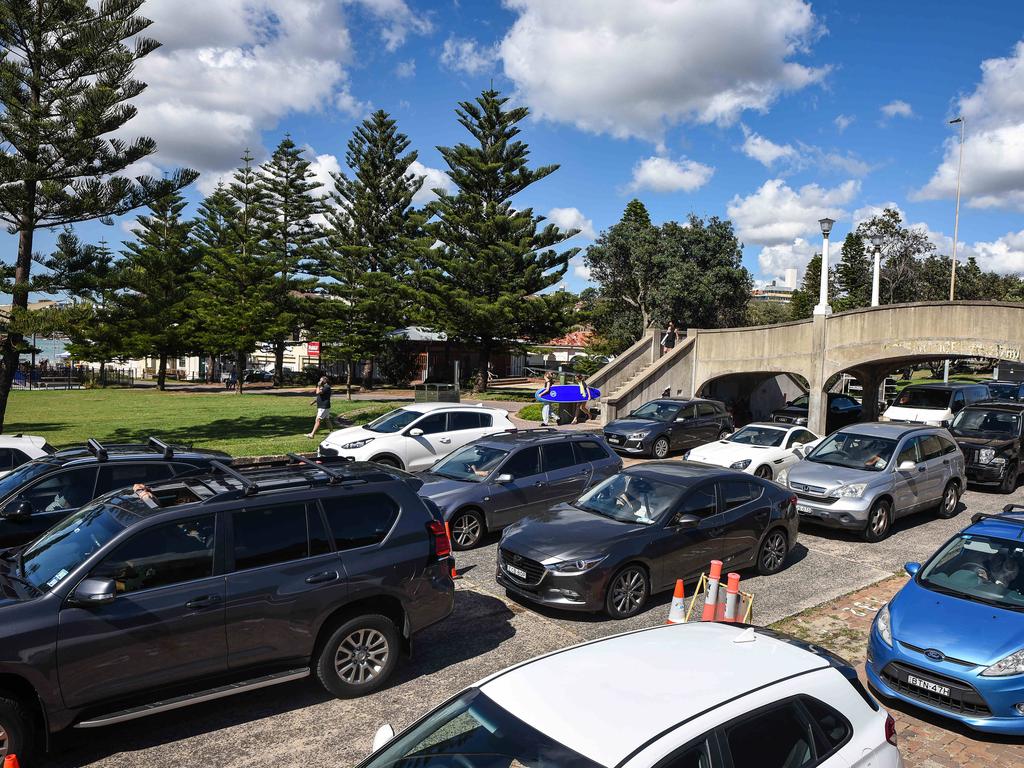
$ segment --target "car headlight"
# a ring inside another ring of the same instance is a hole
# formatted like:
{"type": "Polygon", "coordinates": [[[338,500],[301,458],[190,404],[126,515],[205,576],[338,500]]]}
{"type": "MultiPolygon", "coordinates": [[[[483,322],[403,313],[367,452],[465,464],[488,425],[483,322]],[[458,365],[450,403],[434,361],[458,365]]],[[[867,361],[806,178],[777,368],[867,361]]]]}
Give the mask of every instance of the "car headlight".
{"type": "Polygon", "coordinates": [[[832,498],[849,498],[862,496],[867,486],[867,483],[851,483],[835,489],[828,495],[832,498]]]}
{"type": "Polygon", "coordinates": [[[559,573],[571,574],[582,573],[588,571],[603,561],[607,556],[579,559],[552,564],[547,566],[548,569],[559,573]]]}
{"type": "Polygon", "coordinates": [[[987,668],[981,672],[981,676],[998,677],[1024,674],[1024,648],[1008,656],[987,668]]]}
{"type": "Polygon", "coordinates": [[[627,440],[637,441],[641,441],[647,436],[647,432],[635,432],[627,435],[627,440]]]}
{"type": "Polygon", "coordinates": [[[341,445],[342,449],[357,449],[363,447],[368,444],[375,439],[371,437],[355,441],[341,445]]]}
{"type": "Polygon", "coordinates": [[[781,485],[785,487],[788,485],[788,469],[783,469],[776,477],[776,482],[781,485]]]}
{"type": "Polygon", "coordinates": [[[891,629],[891,620],[889,608],[889,604],[885,604],[877,613],[874,621],[875,627],[880,637],[890,648],[893,647],[893,641],[891,629]]]}
{"type": "Polygon", "coordinates": [[[808,417],[800,417],[796,419],[794,423],[798,425],[803,425],[803,426],[807,425],[808,421],[808,417]]]}
{"type": "Polygon", "coordinates": [[[751,459],[743,459],[745,460],[738,461],[731,464],[729,468],[742,470],[747,468],[751,463],[751,459]]]}
{"type": "Polygon", "coordinates": [[[979,452],[979,462],[983,464],[991,463],[995,456],[995,449],[991,448],[982,448],[979,452]]]}

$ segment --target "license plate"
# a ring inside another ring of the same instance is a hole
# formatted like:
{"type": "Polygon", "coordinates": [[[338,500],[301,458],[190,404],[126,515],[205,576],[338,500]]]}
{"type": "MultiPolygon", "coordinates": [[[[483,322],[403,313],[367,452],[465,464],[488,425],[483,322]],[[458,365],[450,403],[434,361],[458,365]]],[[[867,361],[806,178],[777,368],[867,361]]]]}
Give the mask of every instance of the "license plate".
{"type": "Polygon", "coordinates": [[[951,690],[949,687],[920,678],[913,675],[907,675],[907,682],[912,685],[927,691],[946,697],[950,697],[951,690]]]}
{"type": "Polygon", "coordinates": [[[505,564],[506,572],[523,580],[527,580],[528,576],[526,571],[517,567],[505,564]]]}
{"type": "Polygon", "coordinates": [[[798,514],[810,515],[817,514],[815,510],[808,506],[807,505],[797,504],[796,507],[798,514]]]}
{"type": "Polygon", "coordinates": [[[620,444],[624,441],[621,437],[615,436],[609,436],[607,439],[609,443],[614,444],[620,444]]]}

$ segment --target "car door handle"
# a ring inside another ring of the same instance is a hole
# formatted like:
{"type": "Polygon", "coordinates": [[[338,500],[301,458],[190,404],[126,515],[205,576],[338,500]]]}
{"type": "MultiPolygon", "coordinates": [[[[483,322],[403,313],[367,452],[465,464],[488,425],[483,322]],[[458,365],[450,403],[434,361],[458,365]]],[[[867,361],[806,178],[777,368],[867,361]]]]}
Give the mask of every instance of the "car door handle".
{"type": "Polygon", "coordinates": [[[534,483],[535,488],[536,487],[542,487],[546,485],[546,483],[542,481],[538,481],[534,483]]]}
{"type": "Polygon", "coordinates": [[[196,598],[189,601],[185,604],[185,607],[192,610],[196,610],[206,608],[213,607],[220,603],[221,599],[219,595],[208,595],[196,598]]]}
{"type": "Polygon", "coordinates": [[[948,466],[950,463],[950,461],[948,459],[944,459],[942,462],[943,464],[948,466]]]}
{"type": "Polygon", "coordinates": [[[310,576],[305,579],[306,583],[313,584],[325,583],[337,580],[339,577],[338,571],[329,571],[315,574],[310,576]]]}
{"type": "Polygon", "coordinates": [[[926,471],[926,467],[924,466],[918,466],[918,472],[921,473],[922,473],[926,471]]]}

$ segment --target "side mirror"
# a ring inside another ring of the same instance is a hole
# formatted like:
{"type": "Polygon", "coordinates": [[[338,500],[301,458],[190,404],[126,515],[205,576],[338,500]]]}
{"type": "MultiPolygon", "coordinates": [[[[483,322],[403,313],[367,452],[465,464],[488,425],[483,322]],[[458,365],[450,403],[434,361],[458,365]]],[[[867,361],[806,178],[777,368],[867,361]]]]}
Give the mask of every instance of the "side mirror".
{"type": "Polygon", "coordinates": [[[408,436],[414,437],[418,437],[424,434],[423,430],[419,428],[411,428],[407,433],[408,436]]]}
{"type": "Polygon", "coordinates": [[[902,472],[903,471],[912,471],[916,466],[916,462],[908,460],[901,462],[898,466],[898,470],[902,472]]]}
{"type": "Polygon", "coordinates": [[[802,448],[803,447],[798,446],[793,449],[792,453],[799,458],[803,458],[804,454],[802,448]]]}
{"type": "Polygon", "coordinates": [[[25,520],[32,516],[33,510],[33,506],[31,502],[26,499],[20,498],[16,498],[7,504],[2,511],[2,517],[14,521],[25,520]]]}
{"type": "Polygon", "coordinates": [[[689,514],[681,515],[673,521],[673,527],[681,528],[685,529],[695,527],[701,522],[701,518],[695,515],[689,514]]]}
{"type": "Polygon", "coordinates": [[[109,578],[86,578],[78,585],[71,596],[71,600],[74,604],[83,606],[107,604],[113,602],[116,596],[116,586],[114,580],[109,578]]]}
{"type": "Polygon", "coordinates": [[[375,752],[380,749],[393,739],[395,734],[393,728],[389,723],[385,723],[377,730],[374,736],[372,748],[372,751],[375,752]]]}
{"type": "Polygon", "coordinates": [[[905,570],[908,575],[913,578],[920,570],[921,564],[917,562],[910,562],[905,564],[905,570]]]}
{"type": "Polygon", "coordinates": [[[501,473],[495,479],[496,484],[507,484],[513,482],[514,478],[511,474],[507,473],[501,473]]]}

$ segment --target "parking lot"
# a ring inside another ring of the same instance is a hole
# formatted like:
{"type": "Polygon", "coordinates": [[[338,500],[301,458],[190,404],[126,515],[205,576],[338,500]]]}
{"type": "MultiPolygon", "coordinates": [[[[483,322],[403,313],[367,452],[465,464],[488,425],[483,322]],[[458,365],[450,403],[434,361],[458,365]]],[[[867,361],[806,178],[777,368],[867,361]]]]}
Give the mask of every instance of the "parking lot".
{"type": "MultiPolygon", "coordinates": [[[[348,701],[334,700],[310,679],[116,726],[59,734],[54,741],[55,751],[47,765],[64,768],[75,766],[118,767],[195,764],[229,768],[260,765],[352,766],[369,751],[375,729],[386,721],[398,729],[475,679],[532,656],[591,638],[663,623],[667,615],[669,595],[656,596],[645,611],[632,620],[619,622],[596,616],[540,611],[508,599],[493,579],[497,540],[494,536],[483,547],[458,556],[460,579],[454,616],[417,636],[413,658],[400,667],[393,685],[370,697],[348,701]]],[[[754,623],[767,625],[897,573],[905,561],[925,559],[951,534],[968,523],[971,513],[999,511],[1007,501],[1024,502],[1024,491],[1009,496],[971,491],[965,495],[958,516],[942,521],[924,513],[901,521],[888,540],[872,545],[861,543],[852,535],[806,528],[784,571],[772,578],[745,577],[743,588],[755,594],[754,623]]],[[[1013,747],[994,740],[989,747],[995,754],[1013,747]]],[[[941,730],[941,726],[930,722],[916,727],[941,730]]]]}

